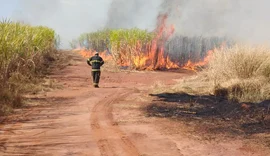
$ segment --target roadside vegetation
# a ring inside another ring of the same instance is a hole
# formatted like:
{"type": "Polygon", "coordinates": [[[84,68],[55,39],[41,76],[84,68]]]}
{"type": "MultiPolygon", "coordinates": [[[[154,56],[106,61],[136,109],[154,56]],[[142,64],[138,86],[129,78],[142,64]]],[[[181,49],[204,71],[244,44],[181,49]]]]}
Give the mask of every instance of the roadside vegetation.
{"type": "Polygon", "coordinates": [[[170,87],[160,84],[153,86],[153,94],[150,95],[156,99],[145,109],[149,116],[164,117],[175,119],[189,125],[194,130],[194,134],[203,136],[207,139],[215,139],[215,136],[224,136],[237,137],[241,136],[263,142],[266,146],[270,146],[269,134],[270,124],[270,48],[263,46],[233,45],[235,46],[215,49],[206,67],[193,76],[187,77],[178,81],[174,86],[170,87]]]}
{"type": "Polygon", "coordinates": [[[260,46],[236,45],[230,48],[226,47],[219,49],[215,49],[213,54],[210,59],[206,69],[199,73],[194,77],[182,80],[175,86],[174,86],[173,90],[178,91],[184,91],[191,94],[210,94],[218,96],[222,96],[230,100],[240,102],[251,102],[256,103],[264,101],[270,99],[270,49],[266,47],[260,46]]]}
{"type": "Polygon", "coordinates": [[[23,102],[22,94],[29,92],[35,92],[35,84],[40,83],[42,75],[46,73],[51,64],[55,60],[57,53],[56,54],[57,45],[59,45],[59,39],[54,30],[46,27],[40,26],[32,26],[25,24],[17,22],[13,22],[8,20],[0,21],[0,88],[0,115],[6,114],[12,111],[13,108],[17,108],[22,106],[23,102]]]}

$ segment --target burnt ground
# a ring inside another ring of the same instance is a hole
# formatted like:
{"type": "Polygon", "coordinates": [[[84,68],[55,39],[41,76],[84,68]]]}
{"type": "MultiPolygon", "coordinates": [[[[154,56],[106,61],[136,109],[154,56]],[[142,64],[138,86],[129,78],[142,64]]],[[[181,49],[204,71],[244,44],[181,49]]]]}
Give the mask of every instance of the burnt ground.
{"type": "Polygon", "coordinates": [[[163,93],[159,94],[151,94],[151,96],[155,97],[151,104],[146,108],[148,116],[152,116],[164,118],[170,118],[182,121],[189,125],[195,125],[195,130],[194,132],[198,133],[199,132],[213,136],[213,134],[217,135],[219,134],[226,135],[226,137],[234,137],[239,136],[254,139],[254,136],[263,135],[263,140],[270,148],[270,101],[266,101],[259,103],[238,103],[229,101],[223,98],[210,95],[199,96],[186,94],[187,93],[163,93]]]}

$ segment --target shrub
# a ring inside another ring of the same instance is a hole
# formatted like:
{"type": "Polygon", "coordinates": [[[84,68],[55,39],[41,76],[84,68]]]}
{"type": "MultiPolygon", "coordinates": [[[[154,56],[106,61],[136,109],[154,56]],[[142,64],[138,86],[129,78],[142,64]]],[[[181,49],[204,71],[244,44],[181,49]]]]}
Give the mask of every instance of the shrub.
{"type": "Polygon", "coordinates": [[[195,93],[206,93],[218,95],[222,94],[230,99],[237,100],[241,102],[259,102],[270,99],[270,79],[269,75],[270,71],[270,49],[266,47],[262,46],[235,45],[235,46],[226,48],[216,49],[213,54],[206,69],[200,73],[194,78],[185,80],[181,82],[181,85],[176,85],[174,89],[177,91],[182,90],[189,85],[191,91],[195,93]],[[194,84],[199,84],[200,88],[204,88],[204,92],[200,92],[197,85],[196,87],[194,84]]]}

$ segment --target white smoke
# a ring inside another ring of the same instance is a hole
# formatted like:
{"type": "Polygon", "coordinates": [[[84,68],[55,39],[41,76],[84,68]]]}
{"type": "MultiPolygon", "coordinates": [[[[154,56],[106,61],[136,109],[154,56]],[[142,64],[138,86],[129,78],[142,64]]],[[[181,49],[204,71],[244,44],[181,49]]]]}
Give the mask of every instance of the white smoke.
{"type": "Polygon", "coordinates": [[[20,0],[18,7],[14,13],[13,19],[23,21],[35,25],[44,25],[53,28],[60,36],[63,44],[62,47],[67,48],[71,40],[79,36],[81,33],[95,31],[104,27],[115,28],[127,28],[136,27],[144,29],[153,29],[156,25],[156,18],[159,12],[169,12],[168,24],[174,24],[177,33],[190,36],[198,35],[209,36],[226,36],[243,41],[247,41],[259,43],[270,41],[270,20],[269,11],[270,1],[266,0],[181,0],[20,0]]]}
{"type": "Polygon", "coordinates": [[[270,12],[269,8],[270,4],[270,0],[257,0],[259,1],[251,0],[164,0],[163,5],[163,10],[170,12],[171,16],[168,23],[175,24],[177,33],[184,34],[190,36],[196,35],[211,36],[228,36],[241,41],[247,41],[256,43],[269,42],[270,40],[270,15],[269,17],[270,12]]]}
{"type": "Polygon", "coordinates": [[[161,0],[147,0],[149,1],[141,0],[20,0],[17,10],[13,13],[13,19],[18,20],[34,25],[44,25],[52,28],[60,35],[62,44],[61,48],[68,48],[71,40],[78,37],[82,33],[95,31],[101,29],[105,27],[112,28],[127,28],[136,27],[144,29],[151,28],[155,28],[155,20],[158,13],[161,0]]]}
{"type": "Polygon", "coordinates": [[[162,0],[113,0],[110,6],[110,8],[108,12],[108,20],[106,26],[106,27],[111,28],[128,28],[137,27],[137,28],[153,30],[156,26],[156,21],[159,11],[162,0]]]}

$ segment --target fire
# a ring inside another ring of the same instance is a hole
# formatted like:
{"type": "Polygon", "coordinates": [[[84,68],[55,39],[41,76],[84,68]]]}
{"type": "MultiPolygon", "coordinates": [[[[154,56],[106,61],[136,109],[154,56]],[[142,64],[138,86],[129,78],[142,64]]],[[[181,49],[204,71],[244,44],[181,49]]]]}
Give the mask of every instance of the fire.
{"type": "Polygon", "coordinates": [[[148,59],[151,60],[151,64],[149,65],[147,69],[149,70],[162,69],[170,69],[175,68],[173,69],[180,68],[177,64],[171,61],[168,54],[165,54],[164,48],[165,46],[166,41],[172,36],[175,30],[174,28],[174,24],[169,27],[167,27],[166,22],[167,18],[167,14],[164,15],[160,15],[158,18],[158,25],[156,29],[156,36],[153,40],[151,44],[151,49],[149,53],[148,59]]]}
{"type": "MultiPolygon", "coordinates": [[[[168,39],[173,35],[175,28],[174,30],[174,25],[168,26],[166,24],[167,15],[166,14],[164,15],[160,15],[158,18],[158,22],[157,27],[155,30],[155,38],[145,47],[148,47],[146,51],[142,51],[142,45],[141,41],[137,41],[137,43],[136,47],[132,49],[134,53],[130,60],[120,59],[123,62],[118,62],[118,65],[123,66],[131,66],[138,70],[147,70],[168,69],[176,69],[180,68],[177,64],[171,61],[169,56],[164,50],[165,44],[168,39]]],[[[125,52],[124,50],[122,55],[125,57],[125,52]]]]}
{"type": "Polygon", "coordinates": [[[207,53],[206,57],[201,61],[199,62],[194,63],[189,60],[188,61],[183,67],[183,69],[191,70],[193,71],[197,71],[197,68],[200,67],[205,66],[207,63],[208,65],[208,63],[212,56],[214,51],[213,50],[209,50],[207,53]]]}
{"type": "MultiPolygon", "coordinates": [[[[157,27],[155,30],[155,36],[153,40],[149,43],[143,47],[143,43],[140,41],[135,41],[137,42],[135,46],[131,47],[124,45],[120,50],[120,54],[119,58],[115,58],[115,56],[107,53],[108,51],[100,52],[100,56],[106,61],[115,60],[118,66],[128,66],[134,69],[139,70],[147,70],[170,69],[180,69],[180,68],[194,71],[198,70],[196,69],[207,64],[211,58],[213,52],[212,50],[208,51],[207,56],[201,61],[197,62],[193,62],[189,60],[185,65],[180,67],[180,62],[173,62],[170,57],[170,56],[165,50],[165,45],[166,43],[174,33],[175,31],[174,25],[169,25],[171,26],[166,25],[167,15],[163,14],[158,16],[158,22],[157,27]]],[[[82,49],[77,52],[85,58],[89,58],[94,55],[94,51],[82,49]]],[[[112,49],[112,53],[114,52],[112,49]]]]}
{"type": "MultiPolygon", "coordinates": [[[[77,50],[79,49],[75,50],[83,57],[85,58],[89,58],[93,56],[94,56],[94,54],[95,52],[91,50],[85,50],[87,49],[77,50]]],[[[112,60],[112,56],[110,54],[106,54],[106,51],[102,52],[101,53],[100,51],[99,56],[103,58],[104,61],[112,60]]]]}
{"type": "MultiPolygon", "coordinates": [[[[213,52],[213,50],[208,51],[208,52],[205,58],[201,61],[197,62],[193,62],[189,60],[188,61],[183,67],[181,67],[177,64],[171,61],[169,55],[165,56],[164,55],[164,50],[160,49],[157,54],[157,56],[154,52],[156,51],[151,51],[148,56],[143,54],[134,56],[133,60],[135,68],[138,70],[148,70],[167,69],[180,69],[180,68],[188,70],[197,71],[198,67],[200,67],[204,66],[208,63],[212,56],[213,52]]],[[[82,57],[87,58],[89,58],[93,56],[95,52],[93,51],[84,49],[80,50],[76,50],[82,57]]],[[[111,54],[107,54],[107,51],[103,51],[105,52],[100,52],[99,54],[103,59],[105,61],[111,61],[113,58],[111,54]]],[[[126,62],[118,62],[118,65],[123,66],[130,66],[130,63],[126,62]]],[[[157,44],[153,44],[151,48],[156,48],[157,44]]]]}
{"type": "Polygon", "coordinates": [[[146,62],[150,59],[148,57],[144,56],[135,56],[134,60],[134,64],[136,68],[141,69],[145,67],[146,66],[146,62]]]}

